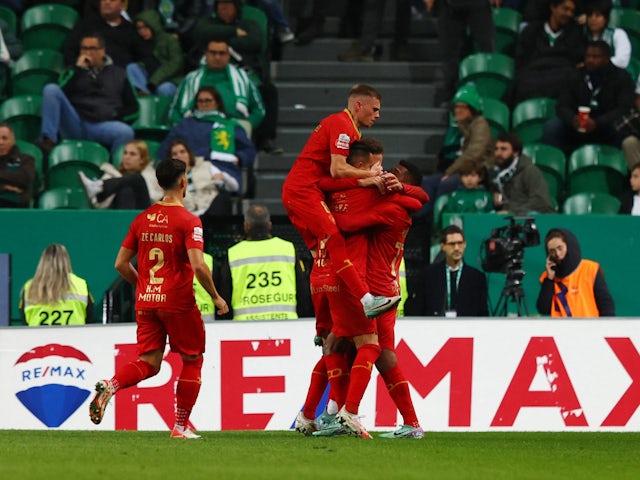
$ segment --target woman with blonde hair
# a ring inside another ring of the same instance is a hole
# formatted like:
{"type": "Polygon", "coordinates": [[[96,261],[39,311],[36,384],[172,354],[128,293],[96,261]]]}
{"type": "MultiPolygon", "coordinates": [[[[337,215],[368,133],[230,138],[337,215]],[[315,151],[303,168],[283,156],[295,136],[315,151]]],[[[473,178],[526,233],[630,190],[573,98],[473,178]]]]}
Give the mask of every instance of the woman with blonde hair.
{"type": "Polygon", "coordinates": [[[132,140],[125,145],[120,164],[117,170],[111,163],[105,163],[100,167],[104,174],[99,180],[92,180],[85,176],[83,172],[79,172],[80,179],[88,196],[95,208],[102,209],[129,209],[140,210],[145,209],[162,198],[163,193],[155,176],[155,170],[152,164],[147,143],[141,140],[132,140]]]}
{"type": "Polygon", "coordinates": [[[93,306],[94,302],[85,280],[73,274],[69,255],[67,249],[61,244],[50,244],[42,253],[34,277],[26,282],[21,291],[20,309],[24,323],[29,326],[52,325],[75,325],[93,322],[93,306]]]}

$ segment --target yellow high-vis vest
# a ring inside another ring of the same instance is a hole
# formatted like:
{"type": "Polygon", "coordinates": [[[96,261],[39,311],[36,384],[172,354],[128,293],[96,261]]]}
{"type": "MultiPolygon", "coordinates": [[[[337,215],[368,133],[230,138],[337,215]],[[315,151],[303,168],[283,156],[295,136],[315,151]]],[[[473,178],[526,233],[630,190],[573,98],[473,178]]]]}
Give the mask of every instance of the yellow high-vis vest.
{"type": "MultiPolygon", "coordinates": [[[[201,313],[202,317],[205,322],[214,320],[215,306],[211,297],[209,294],[200,283],[194,274],[193,283],[193,287],[196,303],[201,313]]],[[[213,257],[207,253],[203,253],[205,262],[209,268],[209,269],[213,271],[213,257]]]]}
{"type": "Polygon", "coordinates": [[[400,289],[401,299],[397,309],[396,317],[404,317],[404,308],[406,301],[408,298],[408,294],[406,276],[406,272],[405,261],[403,257],[399,267],[399,273],[398,278],[400,289]]]}
{"type": "Polygon", "coordinates": [[[291,242],[275,237],[268,239],[255,241],[242,241],[228,249],[228,257],[231,274],[233,291],[231,301],[235,320],[268,320],[297,319],[296,283],[295,262],[295,246],[291,242]]]}
{"type": "Polygon", "coordinates": [[[87,282],[74,274],[70,274],[71,286],[69,291],[64,295],[62,300],[54,304],[36,304],[30,303],[28,296],[28,291],[33,279],[28,280],[23,287],[24,309],[24,314],[27,325],[31,326],[50,325],[80,325],[86,323],[87,307],[89,300],[89,295],[87,282]]]}

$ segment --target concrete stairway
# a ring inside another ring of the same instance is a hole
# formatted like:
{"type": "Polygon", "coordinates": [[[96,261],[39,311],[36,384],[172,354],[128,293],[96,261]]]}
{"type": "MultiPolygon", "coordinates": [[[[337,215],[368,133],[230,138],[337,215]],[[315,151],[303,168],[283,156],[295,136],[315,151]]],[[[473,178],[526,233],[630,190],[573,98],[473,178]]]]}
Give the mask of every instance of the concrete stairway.
{"type": "MultiPolygon", "coordinates": [[[[255,202],[265,203],[274,214],[285,213],[280,201],[282,182],[310,134],[320,119],[345,107],[348,91],[355,83],[367,83],[376,87],[382,94],[381,117],[372,128],[363,131],[364,135],[378,138],[385,145],[385,165],[390,169],[399,159],[407,159],[419,165],[425,174],[435,166],[435,156],[441,144],[447,120],[447,112],[438,106],[438,83],[441,79],[439,52],[434,20],[430,18],[412,19],[410,48],[413,62],[390,62],[389,55],[394,13],[390,11],[386,18],[379,43],[383,48],[379,61],[364,63],[339,62],[336,55],[350,47],[352,40],[338,37],[339,16],[329,17],[325,25],[325,35],[306,46],[284,45],[280,61],[272,62],[272,75],[279,92],[279,125],[276,143],[284,148],[285,153],[278,155],[259,154],[256,170],[257,181],[255,202]]],[[[393,2],[387,2],[387,9],[392,7],[393,2]]]]}

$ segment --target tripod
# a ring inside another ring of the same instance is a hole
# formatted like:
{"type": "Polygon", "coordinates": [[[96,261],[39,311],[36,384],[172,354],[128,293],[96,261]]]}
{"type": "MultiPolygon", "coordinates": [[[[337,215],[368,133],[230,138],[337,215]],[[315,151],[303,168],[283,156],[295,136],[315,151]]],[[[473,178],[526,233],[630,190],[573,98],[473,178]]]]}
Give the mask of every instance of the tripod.
{"type": "Polygon", "coordinates": [[[525,274],[521,262],[517,262],[509,266],[506,273],[505,285],[502,291],[493,313],[493,316],[501,316],[506,317],[508,313],[508,306],[510,301],[515,303],[518,317],[525,315],[529,315],[525,299],[525,293],[522,284],[522,280],[525,274]]]}

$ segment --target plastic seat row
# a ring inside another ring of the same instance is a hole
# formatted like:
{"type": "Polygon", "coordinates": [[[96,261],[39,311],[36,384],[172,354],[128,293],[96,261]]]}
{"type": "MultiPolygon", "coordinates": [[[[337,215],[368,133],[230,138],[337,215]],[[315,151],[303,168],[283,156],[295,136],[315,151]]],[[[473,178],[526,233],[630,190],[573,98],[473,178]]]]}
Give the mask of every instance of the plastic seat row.
{"type": "MultiPolygon", "coordinates": [[[[17,95],[9,98],[0,105],[0,117],[14,128],[16,138],[34,143],[40,134],[41,121],[42,95],[28,94],[30,95],[17,95]]],[[[137,99],[140,107],[139,117],[133,125],[136,134],[136,138],[159,142],[165,138],[169,130],[168,113],[171,99],[167,97],[155,96],[148,96],[137,99]]]]}

